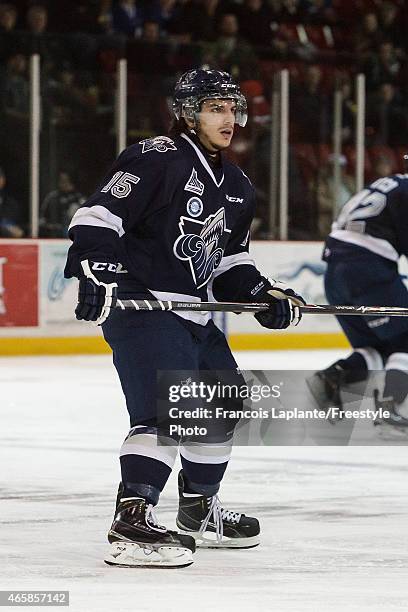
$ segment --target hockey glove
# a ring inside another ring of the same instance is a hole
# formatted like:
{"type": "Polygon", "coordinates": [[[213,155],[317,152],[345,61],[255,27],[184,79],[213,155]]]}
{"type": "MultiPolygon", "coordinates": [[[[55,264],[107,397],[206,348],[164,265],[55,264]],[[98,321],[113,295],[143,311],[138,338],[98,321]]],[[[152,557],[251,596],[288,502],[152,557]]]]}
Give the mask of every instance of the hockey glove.
{"type": "Polygon", "coordinates": [[[257,301],[261,302],[264,301],[270,303],[270,310],[255,314],[255,317],[262,326],[272,329],[284,329],[291,325],[297,326],[300,321],[302,316],[298,306],[306,304],[305,300],[293,290],[285,287],[282,283],[272,280],[271,282],[272,286],[261,294],[257,294],[257,301]]]}
{"type": "Polygon", "coordinates": [[[75,311],[76,318],[80,320],[95,321],[97,325],[101,325],[108,317],[112,309],[115,307],[117,298],[117,284],[115,280],[117,264],[97,262],[89,260],[82,260],[81,265],[83,273],[79,278],[78,304],[75,311]]]}

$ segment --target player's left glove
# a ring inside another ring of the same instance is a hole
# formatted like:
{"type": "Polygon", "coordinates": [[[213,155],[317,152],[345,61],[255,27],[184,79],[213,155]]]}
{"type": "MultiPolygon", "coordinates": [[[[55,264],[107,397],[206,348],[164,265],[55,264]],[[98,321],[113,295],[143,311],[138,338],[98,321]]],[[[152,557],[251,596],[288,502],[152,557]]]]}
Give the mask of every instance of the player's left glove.
{"type": "Polygon", "coordinates": [[[278,281],[271,280],[271,286],[256,294],[256,301],[270,303],[270,310],[255,314],[255,317],[262,326],[272,329],[284,329],[291,325],[297,326],[302,317],[299,306],[306,305],[306,303],[302,296],[298,294],[292,289],[287,287],[278,281]]]}
{"type": "Polygon", "coordinates": [[[78,304],[75,311],[76,318],[80,320],[95,321],[97,325],[101,325],[108,317],[112,309],[115,307],[117,299],[117,289],[118,285],[115,281],[117,264],[102,262],[96,262],[89,260],[82,260],[81,265],[83,273],[79,278],[78,304]]]}

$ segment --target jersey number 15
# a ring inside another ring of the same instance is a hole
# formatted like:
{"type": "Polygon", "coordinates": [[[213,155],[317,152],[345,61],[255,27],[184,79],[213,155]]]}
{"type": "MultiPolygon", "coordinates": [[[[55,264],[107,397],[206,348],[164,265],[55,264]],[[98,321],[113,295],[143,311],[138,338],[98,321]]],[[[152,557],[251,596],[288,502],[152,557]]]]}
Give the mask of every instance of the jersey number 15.
{"type": "Polygon", "coordinates": [[[128,196],[131,192],[132,184],[136,185],[140,181],[140,177],[139,177],[127,172],[118,171],[114,175],[110,181],[100,190],[105,193],[110,192],[114,197],[119,198],[124,198],[128,196]]]}

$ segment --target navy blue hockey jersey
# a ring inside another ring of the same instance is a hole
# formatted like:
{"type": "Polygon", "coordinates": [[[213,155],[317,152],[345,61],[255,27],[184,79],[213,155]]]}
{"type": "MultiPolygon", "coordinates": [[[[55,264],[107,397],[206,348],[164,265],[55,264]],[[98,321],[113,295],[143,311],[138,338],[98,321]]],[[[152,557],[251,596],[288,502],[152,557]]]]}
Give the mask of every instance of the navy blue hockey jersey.
{"type": "Polygon", "coordinates": [[[364,248],[392,261],[397,261],[401,255],[408,255],[408,174],[396,174],[391,176],[380,178],[352,197],[343,207],[337,220],[333,223],[331,232],[326,242],[326,256],[335,254],[337,249],[344,254],[344,243],[364,248]],[[337,241],[341,241],[342,244],[336,247],[337,241]]]}
{"type": "MultiPolygon", "coordinates": [[[[248,178],[239,168],[222,157],[218,168],[211,165],[200,146],[184,133],[174,139],[164,136],[144,140],[122,152],[97,190],[75,214],[70,225],[69,235],[74,242],[69,251],[65,273],[66,277],[79,276],[80,261],[87,258],[121,264],[117,276],[119,297],[152,297],[167,300],[212,301],[212,291],[216,300],[253,301],[255,293],[268,283],[256,268],[248,253],[250,225],[254,214],[254,190],[248,178]]],[[[210,316],[206,313],[183,313],[178,315],[204,325],[210,316]]]]}

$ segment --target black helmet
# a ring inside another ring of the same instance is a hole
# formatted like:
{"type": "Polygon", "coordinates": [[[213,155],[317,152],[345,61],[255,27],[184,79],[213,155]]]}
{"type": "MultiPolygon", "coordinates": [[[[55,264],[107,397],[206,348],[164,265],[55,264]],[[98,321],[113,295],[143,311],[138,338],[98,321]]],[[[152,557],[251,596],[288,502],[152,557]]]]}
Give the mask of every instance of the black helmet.
{"type": "Polygon", "coordinates": [[[183,74],[176,84],[174,93],[173,110],[177,119],[184,117],[195,121],[195,115],[200,112],[200,105],[203,100],[218,98],[235,100],[236,104],[236,111],[235,122],[243,127],[247,124],[247,105],[246,100],[241,92],[238,84],[234,82],[230,74],[226,72],[216,70],[194,69],[183,74]]]}

